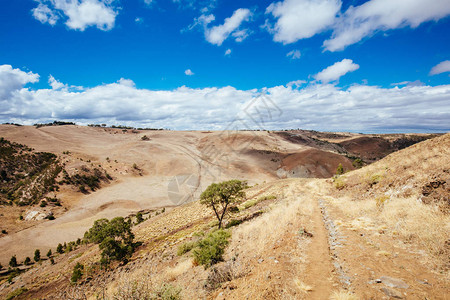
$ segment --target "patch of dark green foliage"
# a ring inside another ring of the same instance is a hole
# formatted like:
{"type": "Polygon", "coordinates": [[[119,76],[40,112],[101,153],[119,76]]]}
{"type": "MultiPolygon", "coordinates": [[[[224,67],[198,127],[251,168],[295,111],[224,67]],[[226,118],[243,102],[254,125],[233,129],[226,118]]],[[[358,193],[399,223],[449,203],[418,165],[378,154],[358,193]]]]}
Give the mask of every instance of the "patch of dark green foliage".
{"type": "Polygon", "coordinates": [[[108,265],[112,260],[121,261],[126,263],[131,256],[138,244],[133,242],[134,238],[134,235],[131,230],[131,220],[125,221],[124,217],[116,217],[111,220],[103,219],[96,220],[91,228],[85,233],[84,238],[86,241],[98,244],[101,251],[102,249],[101,260],[102,265],[108,265]]]}
{"type": "Polygon", "coordinates": [[[221,229],[213,231],[201,240],[194,242],[189,242],[181,245],[178,249],[177,255],[182,255],[192,250],[192,254],[196,263],[205,267],[205,269],[223,260],[223,255],[226,247],[229,243],[229,239],[231,235],[229,231],[221,229]]]}

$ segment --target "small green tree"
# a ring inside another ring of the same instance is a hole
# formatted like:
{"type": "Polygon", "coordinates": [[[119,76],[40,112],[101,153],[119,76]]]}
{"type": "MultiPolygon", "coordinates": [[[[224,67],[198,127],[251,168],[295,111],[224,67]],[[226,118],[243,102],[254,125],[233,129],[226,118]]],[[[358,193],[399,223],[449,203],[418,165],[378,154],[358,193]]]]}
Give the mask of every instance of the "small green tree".
{"type": "Polygon", "coordinates": [[[74,283],[76,283],[82,277],[83,273],[84,265],[80,264],[82,263],[78,263],[74,266],[71,278],[71,282],[74,283]]]}
{"type": "Polygon", "coordinates": [[[227,230],[220,229],[210,233],[208,236],[198,242],[195,248],[192,250],[195,262],[199,264],[204,265],[205,269],[223,260],[224,249],[228,245],[231,234],[227,230]]]}
{"type": "Polygon", "coordinates": [[[218,227],[219,229],[222,228],[222,222],[225,215],[227,209],[230,204],[236,201],[245,197],[243,190],[248,187],[246,181],[234,180],[211,184],[201,195],[200,199],[200,203],[212,208],[219,222],[218,227]]]}
{"type": "Polygon", "coordinates": [[[138,224],[144,221],[143,217],[141,212],[138,212],[136,215],[136,224],[138,224]]]}
{"type": "Polygon", "coordinates": [[[52,255],[52,251],[50,248],[47,253],[47,257],[50,258],[52,255]]]}
{"type": "Polygon", "coordinates": [[[24,259],[24,264],[26,265],[30,265],[31,264],[31,260],[30,257],[26,257],[25,261],[24,259]]]}
{"type": "Polygon", "coordinates": [[[112,260],[126,261],[130,257],[134,250],[135,245],[133,243],[134,235],[131,230],[131,220],[127,221],[122,217],[117,217],[109,221],[106,219],[100,219],[95,221],[93,226],[85,233],[84,237],[87,241],[99,244],[99,247],[102,252],[102,259],[101,260],[102,264],[107,265],[112,260]]]}
{"type": "Polygon", "coordinates": [[[63,247],[61,243],[59,243],[56,249],[56,252],[62,254],[64,252],[63,247]]]}
{"type": "Polygon", "coordinates": [[[9,265],[14,268],[18,266],[16,256],[14,256],[16,255],[12,256],[10,260],[9,265]]]}
{"type": "Polygon", "coordinates": [[[34,259],[36,262],[40,261],[41,257],[40,254],[40,250],[38,249],[36,249],[34,253],[34,259]]]}
{"type": "Polygon", "coordinates": [[[341,163],[340,162],[337,168],[336,173],[337,175],[341,175],[344,174],[344,169],[341,163]]]}

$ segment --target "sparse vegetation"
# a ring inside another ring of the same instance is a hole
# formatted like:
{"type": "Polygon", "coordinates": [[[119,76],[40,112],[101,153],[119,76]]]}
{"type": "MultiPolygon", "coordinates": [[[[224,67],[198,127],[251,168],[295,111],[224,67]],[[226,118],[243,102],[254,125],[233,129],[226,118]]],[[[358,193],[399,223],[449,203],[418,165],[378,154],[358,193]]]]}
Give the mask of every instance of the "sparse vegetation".
{"type": "Polygon", "coordinates": [[[225,247],[228,245],[231,234],[227,230],[220,229],[210,233],[210,234],[201,240],[197,242],[196,247],[192,251],[195,263],[202,265],[206,268],[205,269],[223,260],[223,255],[225,247]]]}
{"type": "Polygon", "coordinates": [[[235,180],[231,180],[220,183],[213,183],[202,193],[200,198],[200,202],[205,205],[212,208],[218,220],[218,224],[219,230],[222,226],[222,222],[225,215],[227,209],[229,205],[245,197],[243,190],[248,187],[247,183],[245,181],[235,180]]]}
{"type": "Polygon", "coordinates": [[[333,182],[336,189],[341,190],[345,188],[346,187],[346,183],[344,177],[340,176],[334,176],[333,178],[333,182]]]}
{"type": "Polygon", "coordinates": [[[389,200],[389,196],[385,195],[382,195],[375,198],[376,205],[378,209],[382,209],[387,201],[389,200]]]}
{"type": "Polygon", "coordinates": [[[100,219],[94,222],[94,225],[85,233],[84,238],[88,241],[98,244],[101,251],[102,249],[101,257],[102,255],[101,261],[103,265],[108,265],[111,260],[126,261],[130,257],[134,250],[135,244],[133,243],[134,235],[131,231],[131,221],[127,222],[121,217],[116,217],[110,221],[106,219],[100,219]]]}
{"type": "Polygon", "coordinates": [[[21,287],[8,294],[5,299],[7,300],[11,300],[18,297],[24,293],[28,291],[28,289],[24,287],[21,287]]]}
{"type": "Polygon", "coordinates": [[[179,256],[184,255],[186,253],[190,252],[197,244],[197,242],[193,242],[195,241],[191,242],[187,242],[178,247],[177,254],[179,256]]]}
{"type": "Polygon", "coordinates": [[[9,262],[10,267],[12,267],[13,268],[18,266],[17,259],[15,255],[13,256],[12,256],[9,262]]]}
{"type": "Polygon", "coordinates": [[[71,281],[72,283],[76,283],[79,279],[80,280],[83,275],[84,265],[80,263],[77,263],[74,267],[72,272],[71,281]]]}
{"type": "Polygon", "coordinates": [[[34,259],[37,263],[38,262],[41,260],[40,251],[39,249],[36,249],[34,253],[34,259]]]}
{"type": "Polygon", "coordinates": [[[143,216],[141,212],[138,212],[136,215],[136,224],[139,224],[143,222],[144,221],[143,216]]]}
{"type": "Polygon", "coordinates": [[[339,164],[336,171],[336,175],[340,175],[344,174],[344,169],[342,164],[340,162],[339,164]]]}
{"type": "Polygon", "coordinates": [[[59,162],[55,154],[44,152],[35,152],[27,146],[5,140],[4,138],[0,138],[0,176],[2,181],[2,185],[0,189],[0,204],[15,203],[19,205],[26,205],[39,203],[45,196],[50,191],[55,189],[56,183],[55,179],[61,171],[62,167],[59,162]]]}

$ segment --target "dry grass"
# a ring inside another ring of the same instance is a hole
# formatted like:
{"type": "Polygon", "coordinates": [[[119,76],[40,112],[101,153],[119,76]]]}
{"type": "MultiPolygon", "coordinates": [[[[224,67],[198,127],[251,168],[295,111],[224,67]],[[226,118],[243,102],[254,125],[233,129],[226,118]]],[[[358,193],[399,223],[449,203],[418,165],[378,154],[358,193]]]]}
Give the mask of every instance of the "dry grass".
{"type": "Polygon", "coordinates": [[[295,279],[294,281],[296,285],[299,289],[301,292],[306,293],[307,293],[313,290],[312,286],[310,286],[306,284],[298,279],[295,279]]]}
{"type": "Polygon", "coordinates": [[[178,263],[175,267],[171,268],[168,268],[166,271],[166,275],[169,281],[174,281],[177,277],[186,272],[193,266],[192,260],[190,257],[189,259],[178,263]]]}
{"type": "Polygon", "coordinates": [[[282,236],[288,228],[288,224],[297,221],[304,221],[305,225],[309,223],[309,218],[312,214],[313,207],[311,201],[308,199],[300,199],[293,201],[286,201],[274,207],[271,211],[264,214],[260,217],[251,222],[241,225],[233,232],[232,247],[237,245],[240,241],[246,241],[245,245],[241,245],[246,249],[240,249],[245,253],[250,253],[253,255],[259,255],[266,249],[274,246],[277,240],[282,236]]]}
{"type": "Polygon", "coordinates": [[[351,292],[342,290],[343,291],[336,291],[331,295],[330,300],[358,300],[359,298],[351,292]]]}
{"type": "Polygon", "coordinates": [[[450,133],[437,138],[432,139],[395,153],[371,165],[344,175],[347,185],[336,198],[336,189],[330,185],[329,189],[331,196],[326,198],[335,206],[339,207],[352,221],[345,225],[354,230],[375,230],[395,236],[399,239],[427,252],[430,262],[437,268],[448,272],[450,268],[450,263],[448,259],[450,253],[446,243],[450,238],[450,215],[442,213],[437,206],[421,203],[422,188],[436,177],[447,173],[450,167],[448,157],[450,157],[450,133]]]}

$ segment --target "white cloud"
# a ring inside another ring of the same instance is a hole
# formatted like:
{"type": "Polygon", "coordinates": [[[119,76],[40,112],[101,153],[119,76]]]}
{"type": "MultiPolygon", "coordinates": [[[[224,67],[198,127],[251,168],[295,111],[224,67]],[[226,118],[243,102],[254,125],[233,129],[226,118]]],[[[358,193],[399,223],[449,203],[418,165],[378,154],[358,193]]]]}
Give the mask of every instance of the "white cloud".
{"type": "Polygon", "coordinates": [[[448,60],[444,61],[443,61],[432,68],[430,72],[430,75],[435,75],[447,72],[450,72],[450,61],[448,60]]]}
{"type": "Polygon", "coordinates": [[[436,21],[450,14],[450,0],[430,0],[426,1],[420,0],[370,0],[359,6],[354,7],[350,6],[347,10],[338,20],[334,26],[334,30],[331,39],[324,41],[325,50],[334,51],[342,50],[349,45],[359,42],[365,37],[373,35],[376,31],[385,31],[398,28],[407,27],[415,28],[424,22],[434,20],[436,21]]]}
{"type": "Polygon", "coordinates": [[[231,49],[227,49],[225,52],[225,56],[231,55],[232,50],[231,49]]]}
{"type": "Polygon", "coordinates": [[[301,56],[301,52],[298,50],[293,50],[289,52],[286,55],[286,56],[291,58],[292,59],[299,59],[301,56]]]}
{"type": "Polygon", "coordinates": [[[30,83],[35,83],[39,81],[39,75],[31,72],[25,72],[18,69],[13,69],[11,65],[0,65],[0,101],[6,100],[14,94],[22,89],[25,84],[30,83]]]}
{"type": "Polygon", "coordinates": [[[359,69],[359,65],[354,63],[351,59],[343,59],[342,61],[334,63],[334,64],[326,68],[314,76],[315,78],[316,79],[326,83],[339,80],[339,78],[348,73],[348,72],[352,72],[358,69],[359,69]]]}
{"type": "Polygon", "coordinates": [[[191,76],[195,74],[190,70],[192,69],[187,69],[187,71],[186,69],[184,73],[186,74],[184,75],[191,76]]]}
{"type": "Polygon", "coordinates": [[[51,87],[55,90],[61,89],[65,88],[66,90],[68,86],[55,79],[52,75],[49,75],[48,82],[51,87]]]}
{"type": "MultiPolygon", "coordinates": [[[[27,83],[37,82],[39,75],[2,65],[0,69],[0,101],[2,109],[0,113],[0,122],[12,122],[29,124],[52,121],[56,119],[74,121],[83,124],[96,123],[119,124],[140,127],[156,127],[178,129],[224,129],[238,117],[246,117],[243,109],[259,95],[260,90],[240,90],[233,87],[192,89],[184,86],[173,90],[154,90],[138,89],[132,80],[122,79],[116,82],[75,91],[48,89],[31,89],[22,87],[27,83]]],[[[363,85],[355,85],[344,89],[335,85],[296,81],[284,86],[264,88],[267,95],[283,112],[272,119],[266,119],[265,129],[290,128],[299,128],[334,131],[378,132],[388,131],[405,132],[450,131],[450,103],[447,98],[450,93],[450,85],[430,86],[412,86],[385,88],[363,85]]],[[[249,127],[241,125],[241,129],[257,127],[248,116],[245,120],[249,127]]]]}
{"type": "Polygon", "coordinates": [[[245,29],[237,30],[244,21],[248,21],[252,15],[251,11],[248,9],[240,8],[235,11],[231,17],[225,19],[224,24],[215,26],[207,29],[207,25],[215,19],[214,15],[210,15],[206,16],[202,15],[197,21],[202,20],[204,25],[205,35],[206,40],[211,43],[220,46],[228,38],[230,34],[239,42],[245,39],[248,35],[248,30],[245,29]]]}
{"type": "Polygon", "coordinates": [[[56,24],[59,18],[59,17],[55,11],[51,10],[48,6],[41,3],[40,2],[37,8],[32,9],[33,15],[35,19],[36,19],[42,23],[48,23],[52,26],[56,24]]]}
{"type": "Polygon", "coordinates": [[[152,0],[144,0],[144,3],[149,6],[155,1],[152,0]]]}
{"type": "Polygon", "coordinates": [[[33,16],[42,23],[48,23],[52,25],[56,24],[57,20],[59,19],[58,15],[64,15],[67,19],[65,24],[71,29],[83,31],[88,27],[95,26],[99,29],[107,31],[112,29],[115,24],[115,19],[118,13],[117,8],[112,3],[116,0],[36,0],[39,4],[37,8],[33,9],[33,16]]]}
{"type": "Polygon", "coordinates": [[[135,20],[136,23],[138,24],[142,24],[144,21],[144,19],[140,17],[136,17],[135,20]]]}
{"type": "Polygon", "coordinates": [[[293,43],[301,39],[309,38],[327,29],[333,24],[342,4],[340,0],[284,0],[284,1],[273,3],[266,8],[266,14],[270,14],[277,19],[273,26],[267,19],[265,27],[274,35],[274,41],[281,42],[285,44],[293,43]]]}

